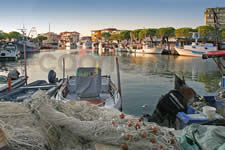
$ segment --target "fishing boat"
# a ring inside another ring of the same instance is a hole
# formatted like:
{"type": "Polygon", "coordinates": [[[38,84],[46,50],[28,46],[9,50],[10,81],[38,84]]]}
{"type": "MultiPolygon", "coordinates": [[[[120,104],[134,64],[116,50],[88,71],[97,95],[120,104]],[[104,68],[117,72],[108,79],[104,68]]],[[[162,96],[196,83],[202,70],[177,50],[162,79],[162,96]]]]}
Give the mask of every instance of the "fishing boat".
{"type": "Polygon", "coordinates": [[[189,45],[185,45],[182,47],[180,47],[176,46],[175,49],[180,56],[187,56],[198,57],[202,57],[203,54],[211,51],[217,51],[217,46],[215,46],[211,43],[199,43],[198,40],[200,36],[199,37],[199,33],[194,32],[191,34],[193,34],[192,36],[195,40],[196,41],[191,43],[193,44],[189,45]]]}
{"type": "Polygon", "coordinates": [[[22,40],[20,40],[16,42],[18,47],[19,48],[21,53],[24,53],[24,45],[25,43],[26,53],[40,52],[40,47],[38,46],[39,45],[31,41],[25,41],[25,42],[22,40]]]}
{"type": "Polygon", "coordinates": [[[158,47],[153,47],[146,44],[144,44],[142,49],[131,49],[130,52],[132,53],[136,53],[151,54],[162,54],[165,48],[164,46],[158,47]]]}
{"type": "Polygon", "coordinates": [[[117,52],[129,52],[128,48],[126,48],[121,44],[119,44],[117,49],[116,47],[115,50],[117,52]]]}
{"type": "Polygon", "coordinates": [[[77,75],[75,76],[71,76],[67,79],[66,79],[64,83],[57,93],[56,98],[57,100],[68,101],[74,100],[79,101],[85,101],[89,103],[98,105],[99,106],[109,107],[119,109],[121,108],[121,97],[118,89],[115,85],[111,80],[110,76],[102,75],[101,74],[101,69],[99,68],[78,68],[77,71],[77,75]]]}
{"type": "Polygon", "coordinates": [[[194,43],[193,41],[192,45],[184,45],[184,47],[182,48],[175,47],[175,49],[180,56],[186,56],[201,57],[202,55],[202,54],[212,51],[217,51],[217,47],[215,45],[214,47],[212,43],[207,43],[203,44],[199,43],[194,43]]]}
{"type": "Polygon", "coordinates": [[[5,44],[7,45],[3,45],[0,49],[0,60],[13,60],[15,61],[20,58],[20,52],[17,47],[16,44],[10,43],[5,44]]]}
{"type": "MultiPolygon", "coordinates": [[[[0,76],[0,93],[7,92],[9,89],[8,81],[8,77],[4,76],[0,76]]],[[[11,80],[11,89],[15,89],[24,85],[26,80],[25,81],[25,77],[23,76],[19,77],[19,78],[15,80],[11,80]]]]}
{"type": "Polygon", "coordinates": [[[56,93],[57,89],[62,85],[62,82],[58,82],[54,84],[50,83],[48,83],[44,80],[37,80],[25,86],[24,86],[17,88],[5,93],[0,93],[0,100],[3,101],[21,102],[22,102],[29,98],[36,92],[39,90],[47,91],[46,92],[46,94],[51,97],[52,96],[56,93]]]}
{"type": "Polygon", "coordinates": [[[87,41],[83,43],[82,48],[85,49],[92,49],[92,42],[91,41],[87,41]]]}

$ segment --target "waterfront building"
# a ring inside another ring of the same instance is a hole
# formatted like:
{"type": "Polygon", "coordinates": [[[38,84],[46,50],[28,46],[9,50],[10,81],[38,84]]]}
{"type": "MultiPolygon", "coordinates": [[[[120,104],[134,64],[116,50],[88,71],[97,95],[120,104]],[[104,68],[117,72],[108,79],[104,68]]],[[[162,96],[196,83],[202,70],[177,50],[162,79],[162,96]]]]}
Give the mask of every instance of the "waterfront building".
{"type": "Polygon", "coordinates": [[[73,32],[61,32],[60,35],[59,43],[60,47],[64,48],[66,45],[66,44],[70,43],[71,44],[77,44],[75,43],[79,42],[80,37],[80,33],[79,32],[75,32],[75,31],[73,32]]]}
{"type": "Polygon", "coordinates": [[[58,42],[59,38],[58,34],[57,34],[53,32],[46,32],[48,33],[43,33],[38,35],[47,37],[47,40],[44,40],[43,43],[46,44],[44,43],[58,42]]]}
{"type": "Polygon", "coordinates": [[[215,8],[206,8],[205,11],[204,15],[205,19],[205,25],[214,26],[215,26],[214,19],[214,14],[213,10],[214,10],[218,18],[219,27],[220,29],[225,28],[225,7],[217,7],[215,8]]]}
{"type": "Polygon", "coordinates": [[[49,32],[40,34],[39,35],[47,37],[47,40],[43,40],[42,42],[42,46],[45,47],[50,47],[56,49],[58,48],[58,41],[60,38],[61,37],[57,34],[53,32],[49,32]]]}
{"type": "Polygon", "coordinates": [[[121,31],[115,28],[104,28],[106,29],[96,30],[92,30],[91,33],[91,40],[94,42],[100,40],[101,40],[101,33],[106,32],[110,33],[111,34],[120,32],[118,31],[121,31]]]}
{"type": "Polygon", "coordinates": [[[82,38],[81,36],[80,42],[84,43],[88,41],[91,41],[91,36],[83,36],[82,38]]]}

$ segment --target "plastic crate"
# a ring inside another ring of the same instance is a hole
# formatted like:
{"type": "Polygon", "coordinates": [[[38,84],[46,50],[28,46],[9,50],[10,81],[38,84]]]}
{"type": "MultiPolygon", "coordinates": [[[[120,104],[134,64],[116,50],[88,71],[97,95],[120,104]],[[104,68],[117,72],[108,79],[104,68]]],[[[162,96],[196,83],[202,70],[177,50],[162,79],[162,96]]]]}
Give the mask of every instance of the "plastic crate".
{"type": "Polygon", "coordinates": [[[217,100],[216,101],[216,105],[217,113],[221,115],[225,118],[225,102],[217,100]]]}
{"type": "Polygon", "coordinates": [[[225,102],[217,99],[216,98],[213,94],[212,96],[204,96],[205,100],[210,104],[208,105],[215,107],[217,109],[217,113],[221,115],[225,118],[225,102]]]}
{"type": "Polygon", "coordinates": [[[208,122],[212,120],[214,120],[209,118],[208,118],[203,115],[201,114],[203,113],[201,113],[190,106],[188,106],[187,114],[183,112],[179,112],[176,117],[176,129],[182,129],[188,125],[195,123],[200,124],[208,122]]]}

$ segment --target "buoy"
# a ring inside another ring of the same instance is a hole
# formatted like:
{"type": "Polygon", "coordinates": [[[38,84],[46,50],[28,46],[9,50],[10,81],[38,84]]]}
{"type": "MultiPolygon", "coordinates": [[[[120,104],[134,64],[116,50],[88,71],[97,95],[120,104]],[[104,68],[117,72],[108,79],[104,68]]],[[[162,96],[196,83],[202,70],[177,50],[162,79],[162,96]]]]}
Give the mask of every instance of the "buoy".
{"type": "Polygon", "coordinates": [[[8,90],[11,91],[11,78],[8,78],[8,90]]]}

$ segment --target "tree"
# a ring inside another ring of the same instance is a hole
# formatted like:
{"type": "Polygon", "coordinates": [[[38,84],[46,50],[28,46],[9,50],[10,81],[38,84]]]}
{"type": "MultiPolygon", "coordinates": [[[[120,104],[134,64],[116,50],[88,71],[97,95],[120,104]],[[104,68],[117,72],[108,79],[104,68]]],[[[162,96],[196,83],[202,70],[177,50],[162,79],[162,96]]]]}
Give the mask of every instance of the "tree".
{"type": "Polygon", "coordinates": [[[139,40],[139,32],[141,32],[141,29],[137,29],[135,30],[134,30],[130,32],[130,35],[133,41],[134,39],[137,43],[137,40],[139,40]]]}
{"type": "Polygon", "coordinates": [[[8,37],[10,41],[13,39],[19,39],[21,35],[20,34],[19,32],[13,31],[8,33],[8,37]]]}
{"type": "Polygon", "coordinates": [[[120,35],[121,40],[129,40],[130,39],[130,35],[131,31],[129,30],[124,30],[126,31],[122,31],[121,30],[120,35]]]}
{"type": "Polygon", "coordinates": [[[220,35],[221,41],[225,42],[225,29],[221,29],[223,30],[220,30],[220,35]]]}
{"type": "Polygon", "coordinates": [[[111,35],[111,34],[107,32],[103,32],[102,34],[101,32],[101,37],[105,39],[105,40],[109,40],[109,39],[111,35]]]}
{"type": "Polygon", "coordinates": [[[157,33],[157,36],[161,38],[161,43],[160,41],[161,46],[166,40],[166,42],[168,46],[169,49],[169,47],[168,38],[174,36],[175,29],[172,27],[168,27],[166,28],[160,28],[158,29],[156,35],[157,33]]]}
{"type": "Polygon", "coordinates": [[[140,40],[144,40],[146,38],[147,34],[147,30],[145,29],[144,29],[140,30],[140,32],[138,33],[138,37],[140,40]]]}
{"type": "Polygon", "coordinates": [[[147,35],[150,39],[151,41],[152,46],[153,44],[153,37],[156,35],[157,29],[152,28],[148,28],[150,29],[147,29],[146,34],[147,32],[147,35]]]}
{"type": "Polygon", "coordinates": [[[191,37],[191,32],[194,30],[192,28],[182,27],[184,28],[179,28],[175,30],[175,34],[177,38],[182,38],[187,39],[191,37]]]}
{"type": "Polygon", "coordinates": [[[216,31],[214,27],[205,25],[203,26],[201,26],[197,27],[197,29],[200,34],[200,36],[205,42],[211,38],[212,39],[215,37],[216,33],[216,31]]]}
{"type": "Polygon", "coordinates": [[[7,39],[8,35],[8,34],[0,30],[0,40],[4,40],[7,39]]]}
{"type": "Polygon", "coordinates": [[[121,35],[119,34],[112,34],[109,38],[109,40],[113,40],[120,41],[121,39],[121,35]]]}
{"type": "Polygon", "coordinates": [[[45,36],[41,36],[41,35],[35,38],[37,39],[37,40],[42,42],[43,41],[49,39],[45,36]]]}
{"type": "Polygon", "coordinates": [[[47,37],[40,35],[39,36],[33,39],[33,40],[37,42],[42,43],[43,41],[49,39],[47,37]]]}

